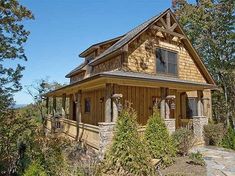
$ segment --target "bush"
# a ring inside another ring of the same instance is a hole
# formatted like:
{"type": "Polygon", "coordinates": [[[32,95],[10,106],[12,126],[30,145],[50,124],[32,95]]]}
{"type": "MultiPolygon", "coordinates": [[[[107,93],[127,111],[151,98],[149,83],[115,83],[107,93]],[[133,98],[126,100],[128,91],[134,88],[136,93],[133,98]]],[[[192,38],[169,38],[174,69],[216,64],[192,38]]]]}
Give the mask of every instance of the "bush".
{"type": "Polygon", "coordinates": [[[227,131],[222,140],[221,145],[225,148],[231,149],[235,150],[235,131],[232,127],[231,125],[230,125],[227,131]]]}
{"type": "Polygon", "coordinates": [[[121,112],[117,121],[112,144],[110,148],[107,152],[103,162],[105,167],[101,170],[105,173],[112,175],[112,174],[117,175],[127,175],[131,174],[136,175],[153,175],[154,170],[151,164],[151,158],[142,141],[141,141],[137,130],[138,126],[136,120],[136,113],[130,108],[126,108],[121,112]]]}
{"type": "Polygon", "coordinates": [[[193,147],[194,141],[194,137],[192,131],[189,130],[185,128],[179,128],[181,129],[177,129],[173,134],[173,138],[177,148],[179,154],[183,155],[184,156],[188,155],[189,150],[193,147]]]}
{"type": "Polygon", "coordinates": [[[204,133],[203,131],[205,139],[205,140],[207,144],[212,145],[218,146],[221,142],[224,135],[224,127],[222,123],[215,124],[211,123],[209,124],[204,126],[204,133]]]}
{"type": "Polygon", "coordinates": [[[198,150],[196,153],[191,153],[189,157],[191,159],[190,163],[197,165],[199,165],[204,166],[205,164],[205,162],[202,155],[198,150]]]}
{"type": "Polygon", "coordinates": [[[24,176],[47,176],[47,175],[43,167],[39,162],[35,161],[33,161],[28,167],[23,175],[24,176]]]}
{"type": "Polygon", "coordinates": [[[149,148],[150,153],[153,158],[162,159],[164,165],[168,165],[172,163],[173,163],[173,161],[172,157],[174,157],[176,153],[176,148],[171,137],[170,136],[164,122],[161,118],[158,112],[154,112],[154,114],[148,120],[145,132],[145,139],[147,144],[148,150],[149,148]]]}

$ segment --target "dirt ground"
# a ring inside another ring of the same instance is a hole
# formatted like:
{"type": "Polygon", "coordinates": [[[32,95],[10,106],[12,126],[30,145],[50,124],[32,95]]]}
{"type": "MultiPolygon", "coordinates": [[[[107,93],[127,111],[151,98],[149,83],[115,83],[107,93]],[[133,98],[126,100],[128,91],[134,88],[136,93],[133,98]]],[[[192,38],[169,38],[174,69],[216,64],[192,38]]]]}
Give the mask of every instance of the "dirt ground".
{"type": "Polygon", "coordinates": [[[190,160],[188,156],[184,157],[179,157],[175,158],[175,163],[172,165],[162,170],[161,169],[161,173],[165,176],[206,176],[206,166],[202,166],[198,165],[188,164],[188,163],[190,160]]]}

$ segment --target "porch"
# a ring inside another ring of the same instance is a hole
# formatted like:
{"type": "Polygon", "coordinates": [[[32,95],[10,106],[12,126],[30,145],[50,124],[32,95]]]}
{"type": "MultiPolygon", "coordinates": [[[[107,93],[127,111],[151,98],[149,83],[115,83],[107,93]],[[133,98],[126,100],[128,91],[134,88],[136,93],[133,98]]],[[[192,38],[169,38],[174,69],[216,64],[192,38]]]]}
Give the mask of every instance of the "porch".
{"type": "Polygon", "coordinates": [[[52,132],[58,132],[74,139],[83,141],[88,145],[98,150],[103,151],[111,139],[113,128],[118,117],[118,113],[123,107],[126,101],[132,102],[132,106],[136,111],[138,116],[137,120],[140,125],[140,133],[144,133],[144,128],[150,115],[152,115],[154,108],[158,108],[162,118],[165,122],[170,133],[174,132],[176,128],[185,127],[194,131],[195,136],[198,138],[198,141],[202,141],[202,133],[203,127],[207,122],[211,115],[210,89],[208,85],[191,84],[179,82],[151,82],[145,78],[145,80],[138,80],[128,79],[124,80],[119,78],[115,78],[102,78],[91,80],[85,84],[83,83],[65,87],[56,91],[48,93],[46,101],[48,110],[47,129],[52,132]]]}

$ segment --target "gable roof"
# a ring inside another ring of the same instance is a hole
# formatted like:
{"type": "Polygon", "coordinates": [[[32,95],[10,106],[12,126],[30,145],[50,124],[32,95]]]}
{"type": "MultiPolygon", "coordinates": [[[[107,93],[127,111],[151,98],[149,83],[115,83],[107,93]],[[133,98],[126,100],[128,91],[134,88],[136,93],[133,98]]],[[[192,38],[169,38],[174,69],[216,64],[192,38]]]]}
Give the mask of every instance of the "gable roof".
{"type": "Polygon", "coordinates": [[[110,47],[97,57],[89,63],[91,64],[96,62],[100,59],[104,57],[121,48],[126,44],[131,41],[134,37],[144,31],[149,25],[153,23],[161,16],[166,13],[166,12],[171,9],[168,9],[163,12],[155,16],[141,24],[135,28],[126,33],[123,37],[110,47]]]}
{"type": "MultiPolygon", "coordinates": [[[[126,35],[120,36],[119,40],[111,46],[98,56],[92,60],[87,64],[92,65],[94,65],[99,63],[103,61],[106,57],[115,52],[123,48],[126,44],[130,42],[141,34],[149,28],[149,26],[150,26],[156,22],[162,17],[169,13],[174,20],[177,25],[178,25],[180,33],[184,36],[185,36],[185,40],[182,40],[182,41],[186,48],[189,52],[200,71],[202,72],[206,79],[208,83],[216,85],[213,79],[202,61],[199,55],[195,49],[192,45],[184,31],[176,19],[172,11],[171,11],[169,7],[168,9],[158,15],[155,16],[148,20],[143,23],[125,34],[126,35]]],[[[80,68],[78,67],[73,70],[73,73],[78,72],[80,68]]],[[[67,76],[70,74],[66,75],[67,76]]]]}

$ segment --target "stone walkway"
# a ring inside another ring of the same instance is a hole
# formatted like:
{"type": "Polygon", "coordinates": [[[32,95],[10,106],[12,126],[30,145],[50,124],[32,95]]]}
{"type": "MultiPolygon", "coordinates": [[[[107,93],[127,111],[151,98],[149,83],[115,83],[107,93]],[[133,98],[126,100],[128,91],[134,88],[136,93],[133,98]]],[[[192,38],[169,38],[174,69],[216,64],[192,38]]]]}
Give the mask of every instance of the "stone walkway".
{"type": "Polygon", "coordinates": [[[210,176],[235,176],[235,152],[230,150],[222,149],[224,148],[212,147],[197,147],[193,149],[194,153],[196,151],[200,151],[204,157],[207,167],[207,175],[210,176]]]}

